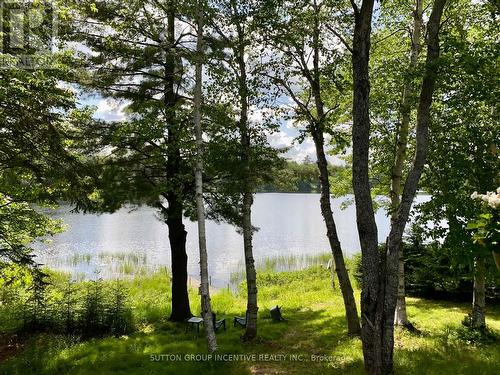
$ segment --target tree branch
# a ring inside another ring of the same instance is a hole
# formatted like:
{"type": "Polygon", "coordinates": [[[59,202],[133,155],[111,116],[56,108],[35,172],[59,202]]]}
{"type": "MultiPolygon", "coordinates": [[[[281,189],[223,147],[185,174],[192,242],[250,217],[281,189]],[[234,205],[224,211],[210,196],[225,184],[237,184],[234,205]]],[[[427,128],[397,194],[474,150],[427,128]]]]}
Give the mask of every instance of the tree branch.
{"type": "Polygon", "coordinates": [[[331,25],[327,24],[325,24],[326,28],[334,34],[342,43],[348,50],[351,53],[353,53],[353,50],[349,43],[344,39],[342,35],[335,30],[331,25]]]}

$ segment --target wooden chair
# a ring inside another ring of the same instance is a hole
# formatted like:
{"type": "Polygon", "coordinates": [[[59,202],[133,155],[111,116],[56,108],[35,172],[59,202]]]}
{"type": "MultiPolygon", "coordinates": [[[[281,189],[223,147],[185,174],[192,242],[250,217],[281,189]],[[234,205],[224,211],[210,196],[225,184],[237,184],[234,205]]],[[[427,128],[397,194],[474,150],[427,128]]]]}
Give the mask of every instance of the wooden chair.
{"type": "Polygon", "coordinates": [[[248,312],[247,310],[245,317],[234,317],[233,323],[235,328],[236,326],[237,325],[238,325],[243,328],[245,328],[247,324],[248,316],[248,312]]]}
{"type": "Polygon", "coordinates": [[[215,332],[217,332],[222,326],[225,332],[226,330],[226,322],[225,318],[218,320],[216,319],[216,315],[213,311],[212,314],[212,316],[214,327],[215,332]]]}

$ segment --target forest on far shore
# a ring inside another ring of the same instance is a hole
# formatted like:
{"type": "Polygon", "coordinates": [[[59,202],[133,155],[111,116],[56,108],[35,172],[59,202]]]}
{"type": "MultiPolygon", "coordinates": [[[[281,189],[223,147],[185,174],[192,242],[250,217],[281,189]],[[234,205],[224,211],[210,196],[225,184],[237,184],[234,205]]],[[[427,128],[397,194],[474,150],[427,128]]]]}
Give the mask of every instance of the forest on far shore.
{"type": "MultiPolygon", "coordinates": [[[[273,172],[271,181],[264,183],[259,187],[258,192],[265,193],[275,192],[280,193],[320,193],[321,188],[317,166],[308,156],[301,163],[290,160],[284,162],[279,168],[275,168],[273,172]]],[[[339,173],[348,177],[350,172],[348,167],[329,164],[329,173],[331,177],[339,173]]]]}

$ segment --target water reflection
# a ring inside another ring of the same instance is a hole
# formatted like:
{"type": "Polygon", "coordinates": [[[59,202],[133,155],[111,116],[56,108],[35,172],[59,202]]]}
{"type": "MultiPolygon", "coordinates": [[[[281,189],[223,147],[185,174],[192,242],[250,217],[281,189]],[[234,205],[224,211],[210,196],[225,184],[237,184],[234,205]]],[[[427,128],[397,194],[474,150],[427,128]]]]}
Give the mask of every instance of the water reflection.
{"type": "MultiPolygon", "coordinates": [[[[70,272],[76,277],[81,278],[103,277],[111,278],[148,272],[170,264],[170,254],[167,226],[157,219],[155,209],[147,207],[132,210],[124,208],[113,214],[87,215],[70,213],[70,207],[62,207],[53,213],[53,217],[62,218],[68,226],[67,231],[54,237],[51,243],[37,242],[35,246],[40,261],[50,267],[70,272]]],[[[329,251],[329,247],[319,205],[319,195],[315,194],[257,194],[253,210],[254,225],[260,228],[254,237],[254,257],[261,262],[265,259],[293,256],[301,257],[322,254],[329,251]]],[[[209,270],[214,286],[226,286],[230,279],[230,275],[240,269],[243,262],[242,237],[228,224],[220,224],[209,221],[207,225],[207,242],[209,254],[209,270]]],[[[359,241],[356,229],[354,205],[342,211],[339,206],[346,198],[332,200],[333,207],[339,235],[344,252],[349,255],[359,251],[359,241]]],[[[197,224],[186,219],[188,261],[188,271],[191,277],[197,278],[199,273],[198,263],[197,224]]],[[[383,210],[378,210],[376,217],[379,233],[379,241],[383,242],[389,231],[389,221],[383,210]]],[[[421,202],[426,197],[419,197],[421,202]]]]}

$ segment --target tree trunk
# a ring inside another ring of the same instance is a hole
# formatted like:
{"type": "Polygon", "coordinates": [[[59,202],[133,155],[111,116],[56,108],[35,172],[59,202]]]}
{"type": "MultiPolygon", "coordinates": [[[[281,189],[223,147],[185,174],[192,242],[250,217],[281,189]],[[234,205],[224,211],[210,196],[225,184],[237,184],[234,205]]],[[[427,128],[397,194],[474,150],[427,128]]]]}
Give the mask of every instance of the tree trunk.
{"type": "Polygon", "coordinates": [[[404,260],[403,254],[403,250],[401,247],[398,263],[398,286],[396,307],[395,314],[395,325],[408,328],[413,327],[413,326],[409,321],[407,315],[405,295],[404,260]]]}
{"type": "Polygon", "coordinates": [[[327,235],[335,264],[335,269],[339,280],[339,284],[343,298],[345,307],[348,330],[348,334],[359,334],[361,330],[355,301],[353,291],[347,270],[345,264],[340,242],[338,236],[331,206],[330,197],[330,186],[327,160],[324,151],[324,142],[322,133],[315,133],[314,139],[317,157],[317,163],[320,173],[321,195],[320,202],[321,212],[325,222],[327,230],[327,235]]]}
{"type": "Polygon", "coordinates": [[[310,123],[310,131],[314,141],[315,145],[317,160],[317,164],[320,174],[321,197],[320,202],[321,211],[327,228],[327,235],[334,260],[340,287],[343,297],[349,334],[357,335],[361,330],[355,301],[353,291],[347,270],[345,264],[340,242],[338,236],[331,206],[330,197],[330,186],[327,161],[324,150],[324,142],[323,129],[326,119],[323,100],[321,94],[320,49],[320,34],[319,7],[315,0],[313,4],[314,8],[313,51],[313,66],[312,75],[306,73],[306,77],[309,81],[314,99],[317,121],[310,123]]]}
{"type": "Polygon", "coordinates": [[[201,308],[206,334],[208,351],[213,354],[217,349],[217,344],[213,319],[210,298],[208,264],[206,240],[205,215],[205,211],[203,199],[203,143],[201,123],[202,81],[203,60],[203,5],[201,1],[198,1],[197,18],[197,50],[195,74],[194,113],[194,120],[196,139],[196,157],[195,176],[196,198],[198,225],[199,251],[200,257],[200,282],[201,308]]]}
{"type": "MultiPolygon", "coordinates": [[[[257,297],[256,274],[255,264],[253,254],[253,230],[251,216],[251,210],[253,203],[253,181],[251,168],[250,164],[251,160],[251,142],[249,125],[248,121],[249,99],[249,94],[247,73],[245,59],[245,38],[244,31],[238,20],[236,25],[237,33],[237,44],[234,50],[238,64],[239,74],[239,94],[240,114],[239,125],[241,149],[241,160],[244,173],[243,177],[242,218],[242,223],[247,289],[247,294],[246,329],[242,339],[249,342],[257,337],[257,316],[258,310],[257,297]]],[[[231,2],[235,16],[238,14],[236,3],[233,1],[231,2]]]]}
{"type": "Polygon", "coordinates": [[[255,338],[257,334],[257,315],[258,311],[257,298],[256,272],[253,255],[253,247],[252,243],[253,233],[251,221],[251,207],[253,203],[253,194],[246,192],[243,197],[243,206],[242,210],[243,218],[243,230],[244,248],[247,288],[247,319],[246,330],[243,339],[247,341],[255,338]]]}
{"type": "Polygon", "coordinates": [[[187,272],[186,233],[183,221],[183,211],[182,182],[175,183],[175,177],[180,174],[182,161],[178,136],[179,131],[175,111],[177,96],[174,88],[176,64],[175,53],[175,8],[171,0],[169,6],[166,44],[171,46],[166,54],[164,66],[165,78],[165,85],[164,100],[166,116],[167,134],[166,140],[167,148],[166,174],[174,186],[170,186],[165,195],[169,206],[164,210],[169,231],[172,265],[172,307],[170,321],[182,321],[192,316],[190,309],[187,284],[188,277],[187,272]]]}
{"type": "Polygon", "coordinates": [[[419,104],[417,112],[416,145],[415,154],[412,166],[405,183],[401,201],[396,215],[391,220],[391,229],[387,243],[387,271],[385,280],[386,284],[384,302],[385,309],[383,342],[382,351],[384,369],[392,371],[393,365],[393,330],[394,316],[397,298],[398,282],[398,266],[403,240],[402,240],[405,227],[409,217],[411,207],[417,191],[419,181],[426,162],[428,148],[430,117],[430,112],[438,70],[437,60],[439,59],[439,34],[440,24],[446,0],[435,0],[427,26],[428,34],[426,67],[420,92],[419,104]]]}
{"type": "Polygon", "coordinates": [[[377,248],[377,230],[371,198],[368,170],[370,126],[369,109],[369,77],[368,73],[371,25],[374,0],[364,0],[360,10],[355,5],[355,28],[353,44],[353,66],[354,88],[353,113],[353,186],[355,195],[358,230],[362,249],[363,283],[362,300],[362,337],[366,372],[370,374],[389,374],[393,372],[394,317],[397,297],[399,256],[402,243],[402,237],[426,158],[428,143],[428,133],[430,117],[430,110],[437,72],[436,60],[439,56],[439,29],[441,17],[446,0],[435,0],[428,24],[428,37],[427,64],[421,88],[417,119],[416,150],[412,168],[407,177],[397,214],[391,220],[391,229],[387,242],[387,253],[382,257],[377,248]]]}
{"type": "Polygon", "coordinates": [[[179,322],[181,322],[192,316],[189,303],[187,283],[188,278],[187,269],[187,263],[188,259],[186,251],[186,233],[182,218],[183,206],[174,194],[167,197],[168,206],[167,210],[167,223],[169,231],[169,239],[171,250],[172,284],[172,290],[171,313],[169,320],[179,322]]]}
{"type": "Polygon", "coordinates": [[[362,268],[363,286],[361,296],[361,305],[362,337],[365,371],[370,374],[380,374],[382,366],[381,359],[380,304],[380,265],[381,261],[378,249],[378,236],[370,190],[368,161],[369,153],[370,124],[369,111],[369,99],[370,87],[368,67],[369,63],[371,23],[373,11],[374,0],[363,0],[362,4],[360,9],[354,5],[355,23],[352,52],[353,82],[353,127],[352,131],[353,153],[353,188],[355,197],[357,224],[362,253],[362,268]]]}
{"type": "MultiPolygon", "coordinates": [[[[390,195],[391,201],[391,217],[395,218],[400,203],[401,185],[403,174],[404,165],[408,143],[408,139],[410,127],[411,103],[412,96],[414,95],[411,80],[407,78],[403,88],[402,99],[400,110],[401,114],[401,123],[397,136],[396,155],[391,178],[391,191],[390,195]]],[[[404,265],[403,248],[400,251],[398,270],[398,293],[395,317],[395,325],[411,328],[413,328],[407,317],[405,294],[404,265]]],[[[409,69],[410,73],[417,65],[421,48],[420,40],[423,20],[422,19],[423,11],[422,0],[416,0],[416,4],[413,13],[413,29],[411,39],[411,48],[409,69]]]]}
{"type": "Polygon", "coordinates": [[[481,329],[486,326],[485,319],[485,277],[486,271],[485,264],[485,260],[483,256],[475,256],[474,279],[473,292],[472,315],[472,319],[471,323],[473,328],[477,329],[481,329]]]}

